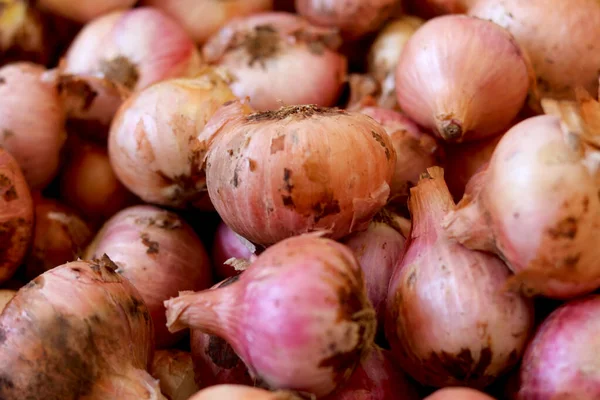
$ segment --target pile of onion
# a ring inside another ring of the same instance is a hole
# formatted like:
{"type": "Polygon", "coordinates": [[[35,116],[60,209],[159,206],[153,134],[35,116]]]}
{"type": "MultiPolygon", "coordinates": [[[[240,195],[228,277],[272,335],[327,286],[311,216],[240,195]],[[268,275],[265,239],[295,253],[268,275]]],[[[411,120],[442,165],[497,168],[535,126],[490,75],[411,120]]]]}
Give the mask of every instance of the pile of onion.
{"type": "Polygon", "coordinates": [[[247,246],[242,241],[239,236],[228,227],[225,223],[221,222],[217,228],[214,238],[212,250],[211,254],[214,268],[218,277],[222,278],[226,278],[237,275],[242,271],[234,268],[228,260],[233,259],[250,260],[254,255],[247,246]]]}
{"type": "Polygon", "coordinates": [[[455,206],[443,178],[443,169],[434,166],[425,173],[416,187],[411,190],[409,206],[412,217],[412,230],[403,258],[397,265],[390,282],[387,304],[386,333],[394,356],[404,370],[422,384],[438,387],[462,385],[482,388],[516,364],[522,355],[533,326],[533,308],[531,303],[519,294],[505,290],[503,286],[511,274],[505,264],[495,256],[481,252],[469,250],[446,236],[441,226],[444,215],[455,206]]]}
{"type": "Polygon", "coordinates": [[[192,360],[190,353],[178,350],[159,350],[154,353],[152,365],[150,370],[153,377],[159,381],[161,392],[170,400],[187,400],[199,390],[194,381],[194,370],[192,360]]]}

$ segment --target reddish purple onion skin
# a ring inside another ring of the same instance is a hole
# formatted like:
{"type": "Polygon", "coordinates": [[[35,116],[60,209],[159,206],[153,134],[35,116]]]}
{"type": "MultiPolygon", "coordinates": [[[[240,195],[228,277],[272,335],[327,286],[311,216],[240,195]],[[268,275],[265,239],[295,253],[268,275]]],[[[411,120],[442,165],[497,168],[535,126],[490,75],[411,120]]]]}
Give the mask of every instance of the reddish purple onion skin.
{"type": "Polygon", "coordinates": [[[214,269],[218,277],[222,278],[226,278],[239,275],[241,271],[236,269],[232,266],[224,263],[228,260],[232,258],[249,260],[253,254],[241,241],[238,237],[225,223],[221,222],[219,225],[215,234],[212,250],[212,258],[214,269]]]}

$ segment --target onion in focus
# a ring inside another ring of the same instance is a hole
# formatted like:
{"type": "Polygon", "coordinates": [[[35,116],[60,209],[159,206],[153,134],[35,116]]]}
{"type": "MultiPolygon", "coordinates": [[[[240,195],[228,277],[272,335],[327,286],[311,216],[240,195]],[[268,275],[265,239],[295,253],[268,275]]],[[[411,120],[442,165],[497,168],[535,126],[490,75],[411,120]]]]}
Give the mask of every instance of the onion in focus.
{"type": "Polygon", "coordinates": [[[113,11],[129,8],[135,4],[136,0],[81,0],[77,2],[70,0],[37,0],[36,5],[44,10],[81,23],[84,23],[113,11]]]}
{"type": "Polygon", "coordinates": [[[433,394],[425,398],[425,400],[494,400],[494,398],[486,394],[471,388],[455,387],[450,387],[448,388],[444,388],[437,391],[433,394]]]}
{"type": "Polygon", "coordinates": [[[291,392],[284,392],[282,391],[272,392],[262,389],[239,385],[218,385],[202,390],[188,400],[221,400],[225,399],[246,400],[302,400],[302,397],[297,396],[291,392]]]}
{"type": "Polygon", "coordinates": [[[212,260],[217,275],[221,278],[226,278],[238,275],[241,271],[226,263],[225,262],[232,258],[249,260],[254,255],[240,239],[225,223],[221,222],[219,225],[215,234],[212,250],[212,260]]]}
{"type": "Polygon", "coordinates": [[[161,392],[170,400],[187,400],[199,390],[194,382],[194,370],[191,355],[187,352],[176,350],[157,350],[154,354],[151,370],[151,373],[154,378],[159,380],[161,392]]]}

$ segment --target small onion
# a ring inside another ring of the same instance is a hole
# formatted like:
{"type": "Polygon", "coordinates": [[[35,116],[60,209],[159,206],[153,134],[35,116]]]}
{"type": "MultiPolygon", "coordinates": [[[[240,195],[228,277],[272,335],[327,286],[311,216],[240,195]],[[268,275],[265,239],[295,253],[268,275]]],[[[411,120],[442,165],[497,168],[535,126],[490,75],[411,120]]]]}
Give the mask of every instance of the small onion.
{"type": "Polygon", "coordinates": [[[231,229],[251,242],[262,245],[272,244],[288,237],[315,230],[329,230],[330,236],[336,239],[366,228],[372,218],[387,202],[396,155],[388,136],[380,125],[365,115],[334,109],[305,105],[281,108],[277,111],[260,112],[246,116],[242,114],[232,117],[224,123],[220,133],[208,153],[206,170],[208,191],[213,204],[223,220],[231,229]]]}
{"type": "Polygon", "coordinates": [[[225,262],[232,258],[249,260],[254,255],[240,239],[225,223],[221,222],[219,225],[215,234],[212,250],[212,260],[217,275],[221,278],[226,278],[237,275],[241,272],[225,262]]]}
{"type": "Polygon", "coordinates": [[[42,16],[28,0],[1,0],[0,5],[2,11],[0,14],[0,65],[10,62],[19,61],[29,61],[39,63],[46,63],[49,58],[49,41],[46,32],[42,16]]]}
{"type": "Polygon", "coordinates": [[[64,116],[60,99],[54,84],[45,80],[44,74],[45,70],[42,66],[28,63],[18,63],[5,66],[0,69],[0,146],[12,154],[19,164],[31,189],[42,189],[48,185],[58,172],[60,152],[66,137],[64,129],[64,116]]]}
{"type": "Polygon", "coordinates": [[[194,381],[194,370],[191,355],[187,352],[176,350],[159,350],[154,353],[152,365],[150,370],[153,377],[159,380],[161,392],[170,400],[187,400],[199,390],[194,381]]]}
{"type": "Polygon", "coordinates": [[[84,0],[76,2],[69,0],[37,0],[36,5],[41,9],[81,23],[84,23],[113,11],[130,8],[135,4],[136,0],[84,0]]]}
{"type": "Polygon", "coordinates": [[[399,105],[406,114],[417,123],[432,130],[446,140],[456,142],[479,139],[501,133],[517,115],[523,106],[528,94],[532,72],[526,56],[506,30],[491,22],[475,18],[457,15],[439,17],[425,23],[408,41],[400,56],[396,73],[396,89],[399,105]]]}
{"type": "Polygon", "coordinates": [[[410,239],[402,259],[396,266],[390,284],[386,307],[387,313],[385,329],[394,356],[404,370],[422,384],[439,387],[460,385],[478,387],[484,387],[516,364],[523,353],[533,326],[533,308],[531,303],[521,295],[502,289],[511,272],[501,260],[490,254],[470,250],[445,236],[441,224],[445,214],[453,208],[454,203],[443,179],[443,169],[432,166],[411,191],[409,206],[413,220],[410,239]]]}
{"type": "Polygon", "coordinates": [[[425,398],[425,400],[494,400],[494,398],[486,394],[471,388],[455,387],[450,387],[448,388],[440,389],[433,394],[425,398]]]}
{"type": "Polygon", "coordinates": [[[12,298],[16,295],[17,291],[8,289],[0,289],[0,315],[8,303],[12,300],[12,298]]]}
{"type": "Polygon", "coordinates": [[[207,62],[225,67],[231,73],[233,80],[231,87],[236,96],[241,99],[249,97],[251,106],[260,111],[276,109],[283,105],[312,104],[323,106],[331,106],[336,102],[346,77],[347,63],[345,58],[336,51],[340,43],[336,30],[315,27],[296,15],[282,12],[259,13],[248,17],[235,19],[210,38],[203,49],[203,54],[207,62]]]}
{"type": "Polygon", "coordinates": [[[163,348],[175,343],[182,336],[170,334],[165,325],[166,320],[163,302],[180,291],[189,290],[199,290],[209,287],[211,282],[211,273],[209,260],[202,243],[191,228],[176,214],[151,206],[135,206],[123,210],[107,221],[85,252],[84,258],[88,260],[99,259],[106,253],[118,266],[117,272],[133,284],[139,292],[147,305],[153,320],[157,347],[163,348]]]}
{"type": "Polygon", "coordinates": [[[237,400],[302,400],[302,398],[290,392],[276,391],[278,392],[272,392],[262,389],[239,385],[218,385],[202,390],[188,400],[222,400],[226,399],[237,400]]]}
{"type": "Polygon", "coordinates": [[[268,387],[295,390],[311,393],[318,397],[327,395],[348,379],[371,348],[376,328],[376,317],[366,295],[362,272],[351,250],[341,244],[312,233],[284,240],[266,249],[232,285],[197,293],[183,293],[178,297],[165,302],[169,329],[175,331],[188,327],[201,330],[225,339],[248,367],[251,375],[268,387]]]}
{"type": "Polygon", "coordinates": [[[193,76],[198,72],[201,62],[199,53],[190,37],[176,22],[159,10],[147,7],[125,11],[114,12],[94,19],[83,28],[72,43],[64,59],[63,72],[69,74],[88,74],[107,78],[132,90],[139,90],[159,81],[171,78],[193,76]]]}

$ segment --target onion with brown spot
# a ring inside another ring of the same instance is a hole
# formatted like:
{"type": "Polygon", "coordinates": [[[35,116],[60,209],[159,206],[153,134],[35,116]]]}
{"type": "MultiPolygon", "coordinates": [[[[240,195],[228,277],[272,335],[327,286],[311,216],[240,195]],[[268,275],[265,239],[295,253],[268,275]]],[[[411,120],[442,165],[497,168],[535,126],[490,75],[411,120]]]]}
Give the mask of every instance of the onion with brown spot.
{"type": "Polygon", "coordinates": [[[159,380],[161,392],[170,400],[188,400],[192,395],[198,391],[198,388],[194,382],[194,372],[192,360],[190,353],[178,350],[157,350],[154,354],[151,370],[152,377],[159,380]]]}

